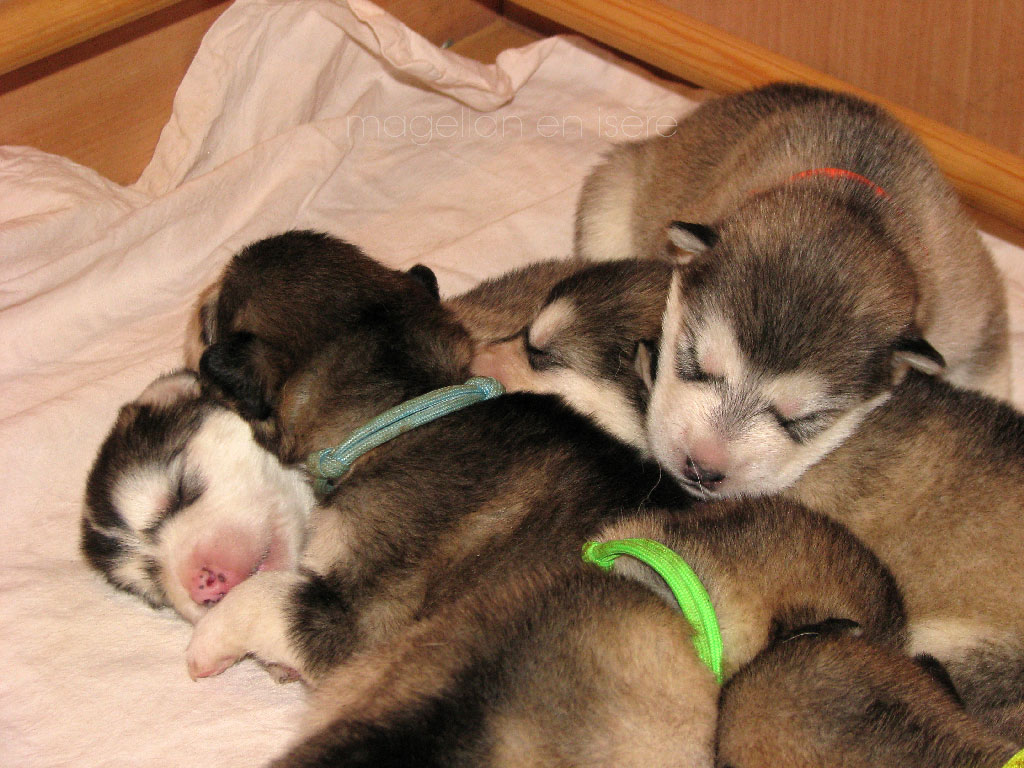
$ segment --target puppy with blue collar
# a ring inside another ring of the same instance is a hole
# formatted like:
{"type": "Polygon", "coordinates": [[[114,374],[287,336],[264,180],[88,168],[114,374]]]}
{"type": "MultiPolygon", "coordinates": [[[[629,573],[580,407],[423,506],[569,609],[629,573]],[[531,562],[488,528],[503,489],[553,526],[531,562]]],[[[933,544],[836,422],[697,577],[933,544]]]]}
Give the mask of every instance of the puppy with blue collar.
{"type": "MultiPolygon", "coordinates": [[[[296,674],[314,688],[313,705],[303,737],[279,765],[379,764],[414,751],[425,765],[711,765],[717,691],[716,675],[701,662],[676,604],[643,568],[633,573],[621,557],[610,575],[581,560],[584,543],[608,537],[658,535],[650,517],[689,518],[698,503],[651,462],[551,396],[520,394],[487,397],[488,387],[469,381],[473,339],[442,305],[429,274],[388,270],[346,243],[312,232],[293,232],[255,243],[238,254],[210,294],[199,366],[206,394],[244,416],[257,443],[290,468],[302,467],[318,484],[319,499],[310,512],[302,561],[296,570],[260,571],[231,588],[196,624],[186,659],[194,678],[214,676],[248,655],[296,674]],[[451,397],[464,406],[408,428],[407,419],[451,397]]],[[[842,529],[786,503],[772,504],[723,535],[724,556],[694,560],[712,596],[722,593],[725,676],[791,624],[847,618],[880,641],[898,647],[903,639],[899,596],[883,567],[842,529]],[[766,578],[760,570],[736,571],[751,547],[727,546],[744,538],[776,551],[766,562],[806,561],[815,567],[790,574],[806,586],[795,605],[784,591],[750,590],[750,617],[731,601],[728,584],[766,578]],[[832,538],[836,557],[826,577],[808,551],[822,540],[795,535],[797,518],[832,538]],[[765,519],[786,522],[777,538],[761,536],[765,519]]],[[[721,528],[709,521],[686,530],[685,539],[708,539],[721,528]]]]}

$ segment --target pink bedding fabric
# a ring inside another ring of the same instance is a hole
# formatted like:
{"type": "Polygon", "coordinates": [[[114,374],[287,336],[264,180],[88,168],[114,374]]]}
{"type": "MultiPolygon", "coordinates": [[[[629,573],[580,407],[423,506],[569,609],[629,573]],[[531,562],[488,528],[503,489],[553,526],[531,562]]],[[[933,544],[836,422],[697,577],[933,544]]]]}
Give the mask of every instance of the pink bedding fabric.
{"type": "MultiPolygon", "coordinates": [[[[397,268],[423,262],[436,270],[444,293],[462,292],[480,279],[526,262],[569,254],[576,194],[587,170],[611,142],[649,135],[694,106],[577,41],[558,37],[502,54],[495,66],[484,66],[436,48],[364,0],[239,0],[212,27],[182,85],[152,161],[137,184],[123,188],[72,162],[25,147],[0,147],[0,454],[4,494],[0,524],[0,764],[15,766],[250,766],[264,763],[285,748],[302,713],[304,693],[298,685],[278,686],[256,665],[246,661],[217,678],[192,683],[183,662],[190,629],[184,621],[115,592],[87,569],[78,552],[78,522],[86,472],[118,409],[157,375],[180,365],[185,322],[194,298],[237,249],[254,240],[293,227],[324,229],[357,243],[373,256],[397,268]]],[[[987,238],[1008,276],[1016,344],[1020,344],[1024,260],[1018,248],[987,238]]]]}

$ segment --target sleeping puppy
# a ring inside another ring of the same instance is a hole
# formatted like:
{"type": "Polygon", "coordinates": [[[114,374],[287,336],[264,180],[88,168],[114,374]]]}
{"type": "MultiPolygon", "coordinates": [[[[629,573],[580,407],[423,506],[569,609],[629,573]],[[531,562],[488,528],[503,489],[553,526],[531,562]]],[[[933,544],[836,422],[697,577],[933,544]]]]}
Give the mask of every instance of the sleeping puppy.
{"type": "MultiPolygon", "coordinates": [[[[643,416],[647,406],[648,388],[639,377],[622,373],[646,369],[645,357],[652,342],[659,339],[666,289],[672,270],[667,264],[651,261],[628,260],[590,264],[575,261],[559,280],[549,282],[531,314],[517,312],[505,328],[515,325],[515,332],[487,343],[478,343],[472,364],[474,374],[496,377],[508,390],[560,394],[575,410],[587,415],[619,439],[644,449],[646,431],[643,416]]],[[[542,286],[553,271],[542,264],[524,267],[507,280],[498,277],[481,286],[487,291],[475,291],[448,302],[475,307],[470,319],[485,315],[487,306],[504,307],[508,296],[519,294],[524,275],[534,275],[533,284],[542,286]]]]}
{"type": "Polygon", "coordinates": [[[82,550],[88,562],[116,587],[136,595],[155,607],[169,606],[193,623],[232,588],[256,571],[295,570],[305,543],[306,523],[314,498],[302,472],[282,467],[275,457],[254,443],[248,424],[234,412],[202,396],[195,373],[179,372],[160,377],[131,402],[123,406],[88,475],[82,524],[82,550]]]}
{"type": "MultiPolygon", "coordinates": [[[[728,672],[792,625],[848,618],[872,636],[898,647],[903,637],[899,596],[879,562],[842,529],[783,502],[703,515],[677,530],[670,519],[691,515],[694,499],[643,458],[549,396],[512,394],[473,405],[401,434],[360,457],[311,512],[308,545],[299,571],[259,571],[229,591],[197,624],[186,656],[193,677],[215,675],[246,655],[295,670],[319,691],[310,738],[283,765],[376,764],[423,747],[426,764],[519,764],[521,747],[543,764],[652,764],[649,735],[665,750],[653,764],[708,765],[715,685],[694,661],[688,633],[644,573],[624,577],[595,573],[580,564],[581,545],[590,537],[637,532],[690,546],[713,595],[718,594],[729,644],[728,672]],[[622,678],[663,668],[667,656],[673,669],[646,685],[619,687],[622,678]],[[587,744],[569,754],[548,751],[553,740],[573,741],[566,728],[587,744]],[[573,696],[585,681],[587,691],[621,691],[605,703],[573,696]],[[616,712],[633,713],[611,729],[622,741],[610,744],[604,727],[616,712]],[[660,527],[639,515],[655,507],[670,510],[660,527]],[[687,727],[665,726],[665,711],[686,713],[687,727]],[[741,568],[748,558],[772,568],[741,568]]],[[[388,270],[344,243],[308,233],[291,233],[250,245],[231,262],[220,285],[213,335],[199,365],[209,386],[250,416],[256,436],[289,466],[337,443],[373,416],[409,398],[465,379],[473,344],[421,276],[388,270]],[[320,325],[320,309],[302,300],[304,270],[332,270],[332,324],[320,325]]]]}
{"type": "MultiPolygon", "coordinates": [[[[610,576],[580,564],[551,568],[538,563],[489,589],[466,592],[386,643],[332,670],[318,685],[302,740],[275,767],[379,765],[413,753],[419,765],[709,765],[718,689],[710,670],[701,664],[670,594],[658,573],[626,555],[615,561],[610,576]]],[[[682,555],[707,586],[721,629],[726,679],[779,633],[833,615],[856,616],[858,621],[843,620],[866,640],[892,648],[901,645],[903,626],[899,592],[877,560],[840,527],[792,505],[767,499],[754,504],[723,504],[696,510],[690,517],[659,509],[612,524],[596,537],[601,541],[640,537],[659,542],[682,555]]]]}
{"type": "Polygon", "coordinates": [[[949,688],[905,656],[862,639],[835,633],[806,633],[778,643],[763,652],[728,682],[721,694],[716,763],[719,768],[795,768],[897,766],[908,768],[961,768],[965,766],[1002,767],[1020,745],[995,734],[965,713],[949,688]]]}
{"type": "Polygon", "coordinates": [[[484,345],[510,339],[522,331],[527,322],[533,318],[544,304],[552,287],[590,263],[576,258],[546,260],[529,264],[483,281],[465,293],[445,299],[444,303],[469,333],[477,345],[484,345]]]}
{"type": "Polygon", "coordinates": [[[685,267],[670,291],[660,354],[665,365],[651,396],[648,429],[652,451],[667,470],[708,497],[777,491],[850,435],[868,412],[884,402],[909,367],[1002,397],[1008,394],[1007,321],[1002,279],[955,195],[918,142],[882,110],[848,96],[796,85],[774,85],[705,103],[681,123],[675,135],[615,147],[584,185],[578,210],[577,254],[588,259],[664,256],[685,267]]]}
{"type": "MultiPolygon", "coordinates": [[[[913,652],[932,654],[948,667],[969,708],[1024,742],[1024,591],[1012,568],[1024,553],[1019,524],[1024,495],[1017,478],[1024,476],[1024,417],[1009,406],[972,391],[958,389],[941,379],[910,370],[883,404],[871,411],[847,439],[789,483],[784,495],[840,521],[877,553],[894,574],[905,595],[913,652]]],[[[623,364],[610,383],[590,380],[593,370],[571,368],[577,338],[600,338],[578,330],[589,321],[587,292],[578,300],[569,292],[562,292],[553,314],[542,308],[535,323],[544,326],[548,357],[560,370],[557,377],[550,371],[534,371],[535,376],[546,377],[546,392],[559,383],[569,389],[585,386],[630,387],[619,378],[649,381],[676,374],[672,367],[654,355],[637,357],[650,366],[645,373],[623,364]],[[568,316],[573,320],[563,325],[552,320],[568,316]]],[[[651,329],[641,322],[609,345],[612,352],[642,342],[651,329]]],[[[653,295],[613,290],[609,302],[626,305],[647,301],[652,309],[660,304],[653,295]]],[[[608,414],[601,423],[643,421],[647,413],[608,414]]],[[[632,307],[608,311],[623,317],[643,314],[632,307]]],[[[525,349],[511,350],[529,365],[525,349]]]]}

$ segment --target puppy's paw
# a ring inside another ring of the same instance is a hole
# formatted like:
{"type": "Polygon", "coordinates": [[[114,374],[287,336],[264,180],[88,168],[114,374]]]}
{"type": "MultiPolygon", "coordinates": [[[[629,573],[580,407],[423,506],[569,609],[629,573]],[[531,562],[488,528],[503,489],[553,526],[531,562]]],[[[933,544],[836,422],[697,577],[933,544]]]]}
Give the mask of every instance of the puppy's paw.
{"type": "Polygon", "coordinates": [[[267,664],[291,671],[271,673],[280,682],[292,676],[303,677],[302,665],[289,639],[288,612],[292,590],[303,578],[298,573],[282,571],[259,572],[234,587],[196,623],[186,656],[189,673],[193,679],[216,676],[249,654],[267,664]]]}
{"type": "Polygon", "coordinates": [[[296,670],[290,667],[284,665],[272,663],[265,663],[263,665],[273,680],[279,684],[303,681],[302,675],[296,670]]]}
{"type": "Polygon", "coordinates": [[[230,612],[219,609],[227,605],[226,599],[213,610],[208,611],[196,624],[186,654],[186,659],[190,677],[194,680],[218,675],[233,665],[248,653],[243,636],[242,627],[232,626],[230,612]]]}

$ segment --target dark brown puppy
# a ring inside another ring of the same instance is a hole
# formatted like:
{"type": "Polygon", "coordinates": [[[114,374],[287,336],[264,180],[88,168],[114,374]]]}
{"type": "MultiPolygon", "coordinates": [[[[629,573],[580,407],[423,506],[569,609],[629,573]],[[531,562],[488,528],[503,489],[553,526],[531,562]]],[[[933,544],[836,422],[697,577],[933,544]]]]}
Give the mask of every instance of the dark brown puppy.
{"type": "MultiPolygon", "coordinates": [[[[551,397],[517,393],[460,410],[402,435],[364,455],[311,514],[309,541],[300,571],[258,573],[236,586],[198,622],[187,656],[194,676],[214,675],[247,654],[294,669],[324,692],[315,739],[298,764],[378,764],[414,744],[424,748],[422,764],[511,764],[523,742],[543,744],[577,727],[588,748],[573,751],[580,763],[653,765],[649,737],[662,747],[666,765],[703,765],[710,759],[711,720],[696,717],[687,729],[629,726],[614,745],[601,735],[612,711],[634,712],[633,724],[662,709],[707,713],[708,672],[694,663],[685,628],[662,633],[674,614],[654,589],[637,590],[637,582],[608,575],[594,594],[581,588],[595,579],[579,562],[582,542],[614,524],[616,535],[632,530],[626,522],[657,506],[685,516],[695,502],[657,468],[551,397]],[[619,690],[612,705],[580,701],[564,715],[547,703],[545,684],[564,675],[568,691],[595,673],[591,686],[619,690]],[[593,659],[627,659],[645,677],[668,657],[679,666],[648,686],[620,687],[620,670],[593,659]],[[565,628],[604,626],[614,585],[621,585],[626,622],[605,632],[572,633],[565,628]],[[348,709],[348,695],[379,678],[387,681],[367,695],[379,709],[348,709]]],[[[252,245],[233,261],[221,285],[214,329],[200,367],[211,386],[252,416],[257,435],[288,464],[337,443],[365,420],[410,397],[463,380],[470,356],[469,336],[446,313],[422,274],[413,277],[386,269],[345,244],[306,233],[293,233],[252,245]],[[329,307],[292,290],[318,284],[298,277],[309,263],[335,270],[329,307]]],[[[809,531],[831,531],[836,543],[825,569],[808,554],[823,547],[819,535],[764,536],[764,520],[784,521],[786,530],[801,529],[799,510],[768,506],[772,513],[727,516],[738,524],[731,532],[708,519],[686,535],[695,539],[723,537],[724,560],[707,559],[709,589],[723,591],[723,617],[744,615],[746,643],[733,642],[733,667],[792,624],[848,618],[895,645],[902,639],[899,600],[885,572],[844,530],[808,516],[809,531]],[[741,567],[752,551],[741,539],[775,551],[757,562],[810,562],[791,604],[784,595],[739,587],[764,575],[741,567]],[[736,594],[752,595],[753,606],[727,607],[736,594]]],[[[540,764],[564,764],[564,753],[537,758],[540,764]]]]}
{"type": "MultiPolygon", "coordinates": [[[[418,765],[435,765],[447,757],[465,765],[710,765],[706,731],[714,721],[715,686],[708,670],[699,662],[665,584],[652,569],[629,557],[620,557],[610,576],[581,565],[550,569],[538,564],[487,589],[468,592],[385,644],[335,669],[319,684],[304,740],[278,766],[375,765],[415,753],[418,765]]],[[[722,504],[702,508],[685,517],[654,509],[639,519],[627,518],[600,533],[600,540],[642,537],[660,542],[683,555],[708,588],[721,628],[726,678],[781,632],[834,615],[857,616],[863,636],[894,647],[902,636],[902,612],[896,587],[874,557],[837,526],[792,505],[766,500],[753,504],[722,504]],[[819,559],[845,564],[841,569],[816,567],[819,559]]]]}

